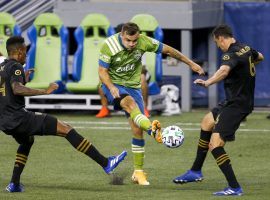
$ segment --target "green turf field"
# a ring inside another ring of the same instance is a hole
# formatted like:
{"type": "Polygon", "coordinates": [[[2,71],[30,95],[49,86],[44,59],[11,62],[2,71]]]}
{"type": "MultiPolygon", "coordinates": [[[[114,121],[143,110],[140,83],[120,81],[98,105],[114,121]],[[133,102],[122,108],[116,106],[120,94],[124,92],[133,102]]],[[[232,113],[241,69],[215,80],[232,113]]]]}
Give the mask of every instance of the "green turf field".
{"type": "MultiPolygon", "coordinates": [[[[185,141],[182,147],[175,149],[170,149],[161,144],[157,144],[153,139],[146,135],[146,147],[145,170],[148,174],[151,186],[142,186],[134,185],[130,180],[133,171],[132,162],[132,154],[130,148],[131,135],[124,116],[114,116],[108,119],[97,119],[86,114],[62,114],[58,117],[74,126],[84,136],[91,140],[100,151],[106,155],[117,154],[125,148],[128,152],[128,157],[116,170],[117,175],[124,177],[124,185],[110,185],[111,177],[106,175],[100,167],[86,156],[76,151],[65,139],[51,136],[45,137],[37,137],[24,172],[22,176],[22,182],[25,186],[25,193],[11,194],[4,192],[4,188],[9,182],[13,166],[17,144],[11,137],[0,133],[0,200],[11,199],[28,200],[47,199],[67,200],[90,199],[151,199],[155,200],[160,199],[204,200],[213,199],[229,199],[233,197],[223,198],[212,197],[211,193],[226,187],[226,181],[217,166],[211,154],[209,154],[203,169],[205,180],[200,183],[192,183],[184,185],[176,185],[171,182],[173,178],[189,169],[194,159],[200,127],[199,123],[206,111],[202,110],[171,117],[156,116],[162,123],[163,127],[174,124],[178,125],[185,131],[185,141]]],[[[254,113],[242,124],[237,134],[235,142],[227,144],[225,149],[230,156],[237,177],[243,188],[244,194],[240,199],[254,199],[259,200],[270,199],[270,174],[269,170],[270,164],[270,120],[266,119],[266,113],[254,113]]]]}

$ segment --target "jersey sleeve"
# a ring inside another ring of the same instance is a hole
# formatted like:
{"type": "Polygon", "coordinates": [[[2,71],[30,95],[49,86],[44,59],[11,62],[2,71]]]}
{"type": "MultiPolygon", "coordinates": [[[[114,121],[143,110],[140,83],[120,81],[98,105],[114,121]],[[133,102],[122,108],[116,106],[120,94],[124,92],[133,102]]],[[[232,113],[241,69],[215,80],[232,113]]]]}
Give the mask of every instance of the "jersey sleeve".
{"type": "Polygon", "coordinates": [[[100,50],[99,61],[99,66],[101,66],[105,68],[109,68],[111,61],[111,57],[112,55],[108,46],[105,42],[104,43],[101,48],[100,50]]]}
{"type": "Polygon", "coordinates": [[[227,65],[232,69],[236,67],[237,63],[237,59],[234,58],[236,57],[232,54],[226,53],[222,55],[222,58],[221,65],[227,65]]]}
{"type": "Polygon", "coordinates": [[[163,48],[163,44],[157,40],[153,38],[146,36],[142,35],[140,36],[144,39],[143,40],[145,47],[145,51],[149,52],[160,53],[161,53],[163,48]]]}
{"type": "Polygon", "coordinates": [[[10,71],[10,82],[11,84],[15,82],[19,82],[23,84],[24,84],[25,74],[24,75],[24,70],[22,66],[18,64],[17,64],[13,66],[12,67],[10,71]]]}

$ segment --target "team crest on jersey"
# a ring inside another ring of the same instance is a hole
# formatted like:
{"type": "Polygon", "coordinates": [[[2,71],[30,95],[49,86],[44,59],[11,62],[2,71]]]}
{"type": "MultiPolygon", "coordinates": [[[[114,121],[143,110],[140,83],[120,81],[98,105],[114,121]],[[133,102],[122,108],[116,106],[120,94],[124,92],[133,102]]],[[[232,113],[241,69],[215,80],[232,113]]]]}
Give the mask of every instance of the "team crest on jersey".
{"type": "Polygon", "coordinates": [[[15,73],[15,75],[19,76],[20,74],[21,76],[21,70],[16,70],[15,73]]]}
{"type": "Polygon", "coordinates": [[[228,55],[224,55],[222,59],[222,60],[226,60],[225,61],[230,59],[230,56],[228,55]]]}
{"type": "Polygon", "coordinates": [[[137,60],[141,59],[142,53],[138,50],[136,50],[134,54],[134,58],[137,60]]]}

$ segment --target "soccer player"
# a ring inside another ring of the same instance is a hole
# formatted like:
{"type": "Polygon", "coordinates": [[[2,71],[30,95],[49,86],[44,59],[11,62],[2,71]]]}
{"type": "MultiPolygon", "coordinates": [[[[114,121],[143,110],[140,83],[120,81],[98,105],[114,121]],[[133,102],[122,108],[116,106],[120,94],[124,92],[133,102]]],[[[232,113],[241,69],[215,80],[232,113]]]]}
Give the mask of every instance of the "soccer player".
{"type": "MultiPolygon", "coordinates": [[[[141,60],[142,60],[142,65],[143,65],[142,69],[141,78],[141,87],[144,104],[144,113],[146,117],[150,117],[150,113],[147,108],[148,104],[148,85],[150,81],[151,77],[151,75],[147,69],[146,65],[145,64],[145,60],[144,55],[141,60]]],[[[98,91],[99,95],[100,95],[102,108],[96,116],[98,118],[102,118],[110,116],[110,111],[108,108],[108,102],[101,88],[99,87],[98,91]]],[[[117,33],[120,32],[121,32],[123,24],[125,23],[119,23],[115,29],[117,33]]]]}
{"type": "Polygon", "coordinates": [[[0,64],[0,119],[0,130],[1,130],[8,135],[12,135],[15,140],[19,143],[19,147],[17,151],[12,177],[10,182],[6,188],[7,192],[20,192],[24,191],[24,188],[20,182],[20,177],[27,161],[30,150],[34,142],[34,135],[50,135],[63,137],[75,148],[79,151],[85,154],[99,164],[107,174],[111,173],[118,164],[123,160],[127,153],[124,150],[119,156],[104,157],[94,146],[89,140],[83,137],[74,129],[69,125],[48,114],[38,113],[32,112],[25,109],[25,103],[24,96],[29,96],[50,94],[59,87],[56,83],[51,83],[47,89],[32,89],[25,86],[26,80],[24,71],[22,66],[25,62],[26,56],[26,48],[23,37],[18,36],[12,36],[7,41],[6,46],[9,58],[0,64]]]}
{"type": "Polygon", "coordinates": [[[213,193],[215,196],[239,195],[243,194],[242,188],[238,182],[232,168],[231,161],[228,155],[224,150],[224,146],[227,141],[235,141],[235,133],[241,122],[246,117],[252,112],[254,104],[254,98],[255,78],[256,74],[255,69],[255,65],[264,59],[263,55],[247,45],[239,43],[234,37],[231,28],[226,25],[219,25],[213,31],[213,38],[216,44],[224,53],[222,56],[222,62],[220,67],[213,76],[206,80],[198,79],[193,83],[206,87],[224,80],[224,87],[226,96],[226,100],[206,114],[201,123],[201,129],[200,138],[198,143],[197,154],[194,162],[190,170],[173,180],[176,183],[184,183],[201,181],[203,177],[201,170],[208,151],[210,150],[217,164],[224,175],[228,183],[228,187],[223,190],[213,193]]]}
{"type": "Polygon", "coordinates": [[[157,142],[161,143],[161,130],[160,121],[155,120],[151,123],[149,119],[143,114],[143,101],[141,91],[141,80],[140,80],[142,68],[141,59],[142,55],[146,52],[150,52],[163,53],[175,58],[187,64],[194,71],[200,74],[204,74],[203,69],[180,52],[175,49],[152,38],[140,34],[139,27],[134,23],[129,22],[123,25],[121,32],[114,35],[106,39],[100,51],[99,66],[99,75],[102,82],[102,89],[109,102],[114,105],[114,109],[124,110],[128,118],[133,133],[132,144],[132,150],[134,157],[134,172],[132,176],[132,180],[140,185],[149,185],[143,169],[145,149],[144,148],[145,142],[143,136],[143,131],[145,131],[156,139],[157,142]]]}

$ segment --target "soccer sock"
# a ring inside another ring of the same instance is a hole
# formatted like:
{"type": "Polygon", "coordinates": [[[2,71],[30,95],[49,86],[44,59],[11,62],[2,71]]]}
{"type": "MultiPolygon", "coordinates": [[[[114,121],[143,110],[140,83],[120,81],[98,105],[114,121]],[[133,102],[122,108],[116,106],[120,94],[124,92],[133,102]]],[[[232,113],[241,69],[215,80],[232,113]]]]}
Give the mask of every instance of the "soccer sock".
{"type": "Polygon", "coordinates": [[[133,138],[132,141],[132,149],[134,164],[134,169],[137,170],[142,170],[144,163],[144,151],[145,153],[144,147],[145,143],[144,139],[139,139],[133,138]]]}
{"type": "Polygon", "coordinates": [[[200,171],[205,160],[209,147],[208,147],[212,132],[210,131],[205,131],[201,129],[200,138],[198,144],[197,152],[195,160],[191,169],[191,170],[196,171],[200,171]]]}
{"type": "Polygon", "coordinates": [[[26,164],[29,153],[33,143],[31,142],[32,143],[25,144],[21,144],[18,148],[16,156],[16,160],[15,160],[13,172],[12,176],[11,181],[12,182],[16,184],[19,184],[20,182],[20,177],[23,170],[26,164]]]}
{"type": "Polygon", "coordinates": [[[149,131],[147,130],[151,129],[151,123],[149,119],[144,115],[141,112],[139,108],[135,108],[135,109],[131,111],[130,116],[132,120],[133,120],[136,125],[145,131],[149,131]]]}
{"type": "Polygon", "coordinates": [[[94,146],[94,145],[89,142],[91,141],[89,141],[81,136],[81,135],[77,133],[75,129],[73,129],[66,135],[66,139],[71,143],[71,145],[79,151],[85,154],[91,158],[103,167],[106,167],[108,164],[108,159],[101,154],[99,152],[94,146]]]}
{"type": "Polygon", "coordinates": [[[240,187],[240,186],[236,179],[234,172],[230,163],[230,161],[229,157],[226,153],[223,147],[217,147],[212,150],[212,153],[217,163],[217,164],[225,176],[228,182],[229,186],[233,188],[237,188],[240,187]]]}

